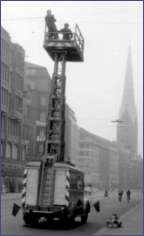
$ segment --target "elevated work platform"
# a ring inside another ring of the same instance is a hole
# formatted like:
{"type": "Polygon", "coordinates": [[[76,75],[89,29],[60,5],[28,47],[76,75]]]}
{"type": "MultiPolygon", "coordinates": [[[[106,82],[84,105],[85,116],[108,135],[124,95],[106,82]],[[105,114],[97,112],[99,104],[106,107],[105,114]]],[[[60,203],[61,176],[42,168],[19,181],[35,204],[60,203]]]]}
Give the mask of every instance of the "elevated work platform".
{"type": "Polygon", "coordinates": [[[57,53],[62,54],[60,53],[64,53],[66,54],[65,59],[66,61],[75,62],[81,62],[85,59],[83,58],[84,44],[84,39],[82,35],[78,26],[77,24],[75,27],[75,31],[72,35],[71,39],[67,40],[63,39],[62,37],[62,33],[58,32],[53,32],[50,37],[50,35],[46,26],[44,42],[44,47],[47,52],[52,59],[54,60],[57,53]]]}

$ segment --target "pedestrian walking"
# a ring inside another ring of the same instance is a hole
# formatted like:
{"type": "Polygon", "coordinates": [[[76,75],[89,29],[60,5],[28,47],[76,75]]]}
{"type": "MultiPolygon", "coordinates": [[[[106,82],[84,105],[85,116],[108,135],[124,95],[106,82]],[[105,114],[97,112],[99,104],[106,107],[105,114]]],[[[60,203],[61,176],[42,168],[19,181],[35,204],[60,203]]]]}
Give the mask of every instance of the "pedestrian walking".
{"type": "Polygon", "coordinates": [[[100,201],[96,201],[98,202],[95,202],[93,206],[94,206],[95,210],[98,212],[100,212],[100,201]]]}
{"type": "Polygon", "coordinates": [[[118,195],[118,201],[121,202],[122,200],[123,195],[124,191],[123,190],[119,190],[118,195]]]}
{"type": "Polygon", "coordinates": [[[106,189],[104,193],[104,196],[105,198],[108,197],[108,190],[106,189]]]}
{"type": "Polygon", "coordinates": [[[131,191],[128,189],[126,192],[127,198],[128,203],[129,202],[131,198],[131,191]]]}

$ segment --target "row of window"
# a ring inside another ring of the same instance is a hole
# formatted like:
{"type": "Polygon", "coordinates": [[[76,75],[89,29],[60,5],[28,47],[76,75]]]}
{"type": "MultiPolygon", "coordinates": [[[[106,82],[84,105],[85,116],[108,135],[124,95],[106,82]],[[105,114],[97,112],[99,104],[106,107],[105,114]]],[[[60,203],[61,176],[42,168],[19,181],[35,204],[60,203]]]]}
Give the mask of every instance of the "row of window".
{"type": "Polygon", "coordinates": [[[10,56],[11,52],[9,43],[3,39],[1,39],[1,55],[2,61],[6,62],[9,66],[10,63],[10,56]]]}
{"type": "Polygon", "coordinates": [[[9,82],[10,74],[8,66],[7,66],[3,63],[1,63],[1,79],[2,81],[6,81],[9,82]]]}
{"type": "Polygon", "coordinates": [[[22,98],[18,97],[20,96],[14,95],[10,95],[10,111],[13,112],[18,111],[16,112],[22,113],[23,103],[22,98]]]}
{"type": "Polygon", "coordinates": [[[15,120],[10,120],[9,118],[8,123],[8,134],[16,137],[20,137],[20,128],[21,130],[20,123],[19,122],[15,120]]]}
{"type": "Polygon", "coordinates": [[[23,139],[26,140],[30,139],[31,134],[31,130],[29,126],[25,125],[23,127],[23,139]]]}
{"type": "Polygon", "coordinates": [[[3,115],[1,118],[1,122],[2,134],[6,135],[6,131],[8,135],[11,135],[15,137],[19,137],[20,135],[20,130],[21,128],[19,122],[18,122],[15,120],[8,119],[8,122],[6,122],[6,119],[3,115]]]}
{"type": "Polygon", "coordinates": [[[87,150],[80,150],[79,152],[79,156],[83,156],[96,157],[98,154],[98,152],[94,152],[90,150],[89,151],[87,150]]]}
{"type": "Polygon", "coordinates": [[[1,69],[1,77],[2,81],[11,82],[11,86],[14,90],[18,89],[17,90],[23,91],[23,77],[21,76],[17,73],[12,72],[11,75],[11,81],[10,78],[10,72],[8,67],[3,63],[2,62],[1,69]]]}
{"type": "Polygon", "coordinates": [[[23,91],[23,77],[18,74],[19,73],[12,72],[11,75],[11,86],[14,90],[18,90],[23,91]]]}
{"type": "Polygon", "coordinates": [[[11,61],[12,68],[13,68],[19,72],[20,74],[24,76],[24,57],[23,53],[19,52],[16,47],[12,45],[11,61]]]}
{"type": "Polygon", "coordinates": [[[94,149],[94,150],[98,148],[97,144],[96,144],[92,142],[81,142],[80,144],[80,148],[87,149],[94,149]]]}
{"type": "Polygon", "coordinates": [[[5,155],[5,159],[6,158],[10,158],[14,160],[17,160],[18,158],[18,146],[16,145],[14,145],[7,143],[6,146],[5,154],[4,155],[4,145],[6,144],[2,143],[1,144],[1,154],[3,158],[4,156],[5,155]]]}
{"type": "Polygon", "coordinates": [[[8,108],[9,95],[8,90],[7,90],[4,88],[2,88],[1,91],[1,104],[7,106],[8,108]]]}

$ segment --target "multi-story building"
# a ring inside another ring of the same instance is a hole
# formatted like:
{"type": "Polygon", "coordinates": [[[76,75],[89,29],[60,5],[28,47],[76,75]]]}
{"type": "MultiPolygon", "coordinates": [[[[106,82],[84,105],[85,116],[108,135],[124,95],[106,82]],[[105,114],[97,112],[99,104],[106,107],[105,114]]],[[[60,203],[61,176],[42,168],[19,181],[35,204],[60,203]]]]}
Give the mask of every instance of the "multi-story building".
{"type": "Polygon", "coordinates": [[[22,140],[22,117],[23,95],[24,68],[24,54],[25,54],[23,49],[20,45],[12,43],[9,34],[1,27],[2,38],[1,36],[2,54],[2,58],[1,62],[2,72],[1,76],[2,80],[2,85],[1,90],[2,98],[1,102],[2,108],[1,113],[2,125],[1,123],[2,129],[2,138],[1,142],[2,152],[2,174],[3,186],[6,186],[6,191],[17,191],[20,187],[21,183],[21,179],[23,172],[24,159],[23,159],[21,150],[22,140]]]}
{"type": "Polygon", "coordinates": [[[10,118],[8,122],[9,129],[9,136],[12,147],[12,153],[13,159],[20,160],[24,159],[24,156],[22,156],[22,128],[23,108],[23,98],[24,78],[24,54],[25,54],[23,49],[20,45],[12,43],[11,48],[11,92],[9,104],[10,104],[10,108],[9,110],[10,114],[10,118]]]}
{"type": "Polygon", "coordinates": [[[118,185],[118,158],[117,147],[114,143],[110,141],[95,135],[89,132],[84,129],[80,128],[79,131],[79,151],[77,159],[77,165],[84,171],[85,175],[85,180],[87,184],[92,184],[92,186],[99,188],[104,188],[117,187],[118,185]]]}
{"type": "Polygon", "coordinates": [[[9,105],[10,87],[10,76],[11,70],[10,72],[11,66],[11,39],[9,35],[5,30],[4,28],[1,28],[1,129],[1,154],[2,158],[4,158],[10,154],[6,153],[8,148],[7,147],[8,123],[9,109],[9,105]]]}
{"type": "Polygon", "coordinates": [[[46,119],[48,111],[48,103],[50,90],[51,82],[50,76],[46,68],[38,65],[26,62],[25,65],[25,79],[24,84],[25,82],[24,101],[24,123],[23,121],[24,135],[25,135],[24,140],[26,156],[28,160],[33,159],[39,159],[41,156],[43,152],[43,144],[44,140],[45,132],[46,119]]]}

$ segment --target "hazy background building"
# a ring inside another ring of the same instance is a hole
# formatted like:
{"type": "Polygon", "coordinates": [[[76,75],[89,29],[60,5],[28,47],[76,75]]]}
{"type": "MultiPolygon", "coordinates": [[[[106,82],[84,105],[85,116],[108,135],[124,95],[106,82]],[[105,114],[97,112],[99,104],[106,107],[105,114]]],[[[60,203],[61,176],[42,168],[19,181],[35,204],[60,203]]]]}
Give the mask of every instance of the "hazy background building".
{"type": "Polygon", "coordinates": [[[80,128],[79,131],[79,150],[77,158],[77,165],[84,171],[85,175],[85,177],[86,185],[90,184],[94,187],[102,189],[107,188],[107,189],[111,188],[118,187],[118,161],[119,159],[117,151],[117,146],[112,142],[87,131],[86,129],[80,128]]]}

